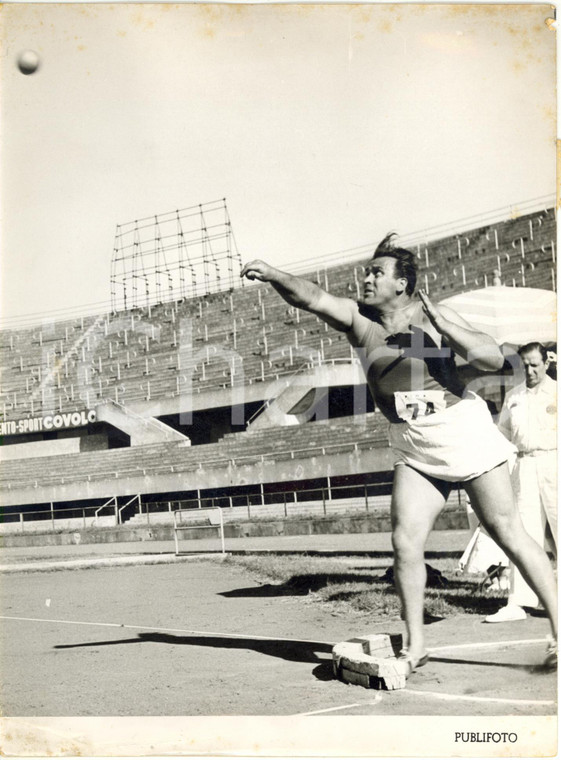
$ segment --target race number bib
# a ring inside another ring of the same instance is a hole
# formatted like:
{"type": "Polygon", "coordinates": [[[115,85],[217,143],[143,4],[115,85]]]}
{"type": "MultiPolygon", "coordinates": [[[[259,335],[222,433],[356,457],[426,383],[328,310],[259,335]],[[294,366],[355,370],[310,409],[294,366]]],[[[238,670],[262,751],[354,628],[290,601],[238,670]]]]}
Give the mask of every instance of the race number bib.
{"type": "Polygon", "coordinates": [[[444,391],[412,391],[410,392],[394,392],[394,398],[397,415],[406,422],[410,422],[442,410],[446,408],[446,402],[444,396],[444,391]]]}

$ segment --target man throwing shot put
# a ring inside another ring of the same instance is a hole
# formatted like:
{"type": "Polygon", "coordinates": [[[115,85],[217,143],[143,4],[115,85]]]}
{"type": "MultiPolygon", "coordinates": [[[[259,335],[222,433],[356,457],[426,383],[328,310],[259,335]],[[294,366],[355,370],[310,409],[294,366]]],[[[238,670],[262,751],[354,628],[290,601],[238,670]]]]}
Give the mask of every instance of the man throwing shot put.
{"type": "Polygon", "coordinates": [[[271,284],[287,303],[317,315],[335,329],[344,332],[360,358],[373,399],[390,422],[390,444],[396,455],[391,507],[395,578],[406,628],[406,646],[402,654],[408,674],[428,660],[423,624],[425,577],[424,547],[435,520],[445,505],[452,484],[461,481],[482,524],[519,569],[544,606],[551,622],[553,637],[546,654],[545,664],[549,669],[557,666],[556,582],[546,553],[525,531],[514,501],[507,462],[515,448],[498,430],[483,400],[463,387],[455,369],[454,352],[480,370],[499,371],[504,360],[493,338],[476,330],[451,309],[433,305],[424,291],[415,299],[416,269],[414,254],[394,244],[394,235],[388,235],[379,245],[365,269],[363,298],[360,302],[331,295],[313,283],[277,269],[258,259],[245,265],[241,276],[271,284]]]}

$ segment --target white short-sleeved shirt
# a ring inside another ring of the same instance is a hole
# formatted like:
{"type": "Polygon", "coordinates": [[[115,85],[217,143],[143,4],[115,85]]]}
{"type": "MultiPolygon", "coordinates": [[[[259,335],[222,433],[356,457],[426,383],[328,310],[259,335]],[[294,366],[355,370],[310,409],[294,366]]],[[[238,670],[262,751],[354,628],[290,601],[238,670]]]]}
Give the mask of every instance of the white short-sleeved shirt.
{"type": "Polygon", "coordinates": [[[528,388],[525,383],[518,385],[506,394],[499,420],[499,428],[510,441],[515,444],[521,453],[555,450],[557,446],[557,383],[547,375],[536,388],[528,388]]]}

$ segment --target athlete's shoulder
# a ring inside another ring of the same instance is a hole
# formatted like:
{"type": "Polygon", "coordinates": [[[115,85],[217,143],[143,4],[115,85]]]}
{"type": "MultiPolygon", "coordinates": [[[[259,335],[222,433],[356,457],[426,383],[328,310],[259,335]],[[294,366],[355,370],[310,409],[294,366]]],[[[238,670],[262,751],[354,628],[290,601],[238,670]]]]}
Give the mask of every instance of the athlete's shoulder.
{"type": "Polygon", "coordinates": [[[378,311],[360,301],[353,301],[352,312],[352,322],[347,334],[348,338],[352,345],[357,346],[363,346],[368,343],[369,345],[373,339],[373,331],[379,323],[378,311]]]}

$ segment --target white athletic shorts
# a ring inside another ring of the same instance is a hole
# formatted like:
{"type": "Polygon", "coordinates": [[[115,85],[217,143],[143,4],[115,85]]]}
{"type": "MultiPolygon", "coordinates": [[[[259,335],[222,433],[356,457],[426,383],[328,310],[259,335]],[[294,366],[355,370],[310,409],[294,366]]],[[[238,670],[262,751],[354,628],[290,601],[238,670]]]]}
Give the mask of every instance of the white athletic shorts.
{"type": "Polygon", "coordinates": [[[479,396],[469,391],[466,397],[453,405],[407,422],[390,424],[389,440],[396,457],[395,466],[406,464],[426,475],[450,482],[468,481],[490,470],[511,458],[517,452],[516,448],[496,427],[486,404],[479,396]]]}

